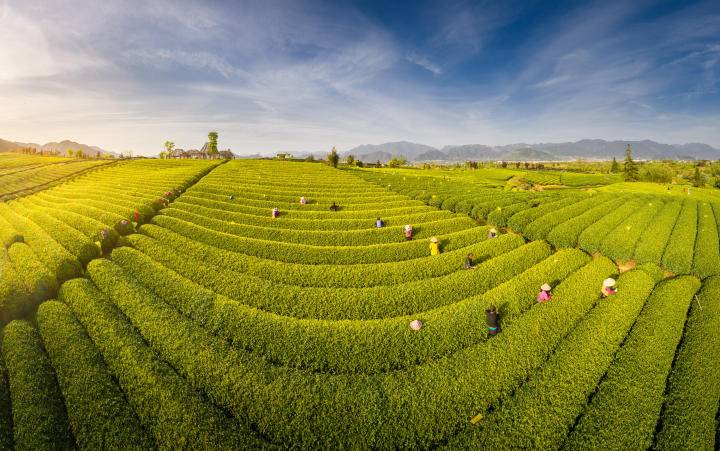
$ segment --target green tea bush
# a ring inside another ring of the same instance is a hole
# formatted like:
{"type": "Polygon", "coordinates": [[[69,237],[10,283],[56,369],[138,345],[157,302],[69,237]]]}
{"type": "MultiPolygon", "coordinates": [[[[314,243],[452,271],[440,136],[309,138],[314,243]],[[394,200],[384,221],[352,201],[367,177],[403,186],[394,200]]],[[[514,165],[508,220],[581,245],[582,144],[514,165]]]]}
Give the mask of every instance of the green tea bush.
{"type": "MultiPolygon", "coordinates": [[[[189,447],[195,449],[217,448],[234,449],[259,446],[257,440],[223,412],[198,393],[151,349],[123,315],[86,279],[76,279],[63,284],[59,294],[61,299],[69,305],[102,355],[109,368],[117,379],[139,419],[152,435],[160,448],[170,448],[189,447]]],[[[157,323],[167,330],[173,329],[175,325],[157,323]]]]}
{"type": "Polygon", "coordinates": [[[640,201],[632,201],[626,203],[614,210],[607,212],[604,216],[581,232],[578,238],[578,243],[579,247],[591,253],[600,250],[601,243],[608,233],[621,223],[637,209],[641,206],[640,201]]]}
{"type": "Polygon", "coordinates": [[[8,373],[10,394],[12,405],[14,445],[16,449],[39,450],[54,450],[75,448],[62,398],[51,363],[43,348],[41,339],[36,329],[26,322],[16,320],[4,327],[2,335],[2,351],[8,373]]]}
{"type": "Polygon", "coordinates": [[[8,376],[3,357],[0,351],[0,449],[13,449],[13,439],[12,410],[10,392],[8,381],[8,376]]]}
{"type": "Polygon", "coordinates": [[[614,259],[625,261],[632,259],[636,245],[642,234],[663,206],[662,202],[657,200],[653,200],[639,207],[637,211],[631,214],[623,221],[606,235],[601,242],[599,250],[605,255],[614,259]]]}
{"type": "Polygon", "coordinates": [[[476,427],[468,426],[457,439],[464,446],[480,449],[508,449],[513,448],[536,449],[559,449],[569,431],[610,364],[616,352],[643,306],[654,285],[653,279],[642,271],[633,271],[620,276],[618,283],[619,291],[614,297],[601,301],[582,319],[574,330],[560,344],[545,364],[505,402],[504,402],[476,427]]]}
{"type": "Polygon", "coordinates": [[[80,449],[120,449],[125,448],[148,449],[154,447],[154,443],[144,430],[117,383],[109,371],[101,355],[83,328],[66,305],[55,301],[49,301],[40,306],[37,317],[38,325],[44,343],[53,365],[64,399],[73,433],[80,449]]]}
{"type": "Polygon", "coordinates": [[[667,203],[661,209],[641,235],[635,248],[634,257],[639,263],[650,263],[661,264],[662,257],[675,224],[682,207],[682,203],[676,201],[667,203]]]}
{"type": "Polygon", "coordinates": [[[670,372],[676,349],[682,336],[687,310],[700,285],[699,279],[689,276],[682,276],[663,282],[655,289],[600,385],[565,444],[568,449],[647,449],[651,446],[664,398],[663,394],[667,377],[670,372]]]}
{"type": "Polygon", "coordinates": [[[691,302],[691,308],[682,342],[675,356],[675,362],[667,384],[665,405],[656,440],[655,448],[663,450],[688,449],[712,449],[717,446],[715,431],[716,423],[715,419],[720,405],[720,364],[717,358],[720,352],[720,277],[714,276],[705,280],[703,286],[695,300],[691,302]]]}
{"type": "Polygon", "coordinates": [[[692,200],[686,200],[683,205],[683,208],[676,222],[662,258],[662,262],[663,266],[678,274],[689,274],[692,270],[698,219],[698,206],[696,201],[692,200]]]}
{"type": "Polygon", "coordinates": [[[720,274],[720,247],[718,241],[718,230],[712,206],[708,203],[703,202],[698,205],[698,226],[693,259],[693,272],[703,279],[711,275],[720,274]]]}
{"type": "Polygon", "coordinates": [[[548,233],[547,240],[556,247],[575,247],[578,243],[578,239],[580,235],[585,229],[594,224],[615,208],[623,204],[627,199],[623,197],[619,197],[608,202],[592,208],[577,216],[566,221],[555,227],[548,233]]]}

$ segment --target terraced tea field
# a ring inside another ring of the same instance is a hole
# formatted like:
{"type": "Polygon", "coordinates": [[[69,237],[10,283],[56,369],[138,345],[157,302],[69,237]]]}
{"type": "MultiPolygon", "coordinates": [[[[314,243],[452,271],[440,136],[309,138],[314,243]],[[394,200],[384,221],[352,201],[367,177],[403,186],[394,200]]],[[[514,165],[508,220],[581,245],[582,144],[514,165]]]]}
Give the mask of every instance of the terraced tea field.
{"type": "Polygon", "coordinates": [[[711,263],[717,256],[716,210],[713,204],[654,200],[653,196],[597,194],[575,191],[527,193],[494,189],[512,176],[499,171],[480,184],[459,184],[441,174],[416,180],[402,172],[337,170],[322,164],[255,160],[220,162],[136,160],[102,168],[60,186],[0,204],[3,327],[0,366],[0,448],[37,449],[163,448],[222,449],[259,448],[608,448],[711,449],[716,446],[720,374],[720,279],[711,263]],[[623,249],[658,223],[670,231],[661,256],[622,273],[608,250],[623,249]],[[691,270],[669,278],[664,259],[687,263],[687,248],[678,244],[692,231],[691,270]],[[491,304],[499,308],[502,332],[488,336],[484,312],[491,304]],[[576,240],[556,249],[552,231],[570,222],[576,240]],[[618,295],[599,300],[602,281],[611,275],[618,279],[618,295]],[[540,304],[534,300],[542,283],[552,284],[552,301],[540,304]],[[615,218],[587,220],[601,206],[615,218]],[[503,228],[497,238],[488,238],[490,224],[503,228]],[[440,253],[432,256],[430,238],[438,237],[440,253]],[[462,267],[469,253],[474,255],[475,269],[462,267]],[[404,225],[412,224],[415,236],[405,239],[404,225]],[[409,327],[416,319],[423,323],[419,331],[409,327]],[[715,231],[714,247],[704,245],[715,231]],[[629,225],[632,233],[614,233],[629,225]]]}
{"type": "Polygon", "coordinates": [[[24,156],[13,154],[0,154],[0,200],[6,200],[25,195],[47,188],[77,176],[95,168],[114,163],[110,160],[75,160],[64,158],[24,156]]]}

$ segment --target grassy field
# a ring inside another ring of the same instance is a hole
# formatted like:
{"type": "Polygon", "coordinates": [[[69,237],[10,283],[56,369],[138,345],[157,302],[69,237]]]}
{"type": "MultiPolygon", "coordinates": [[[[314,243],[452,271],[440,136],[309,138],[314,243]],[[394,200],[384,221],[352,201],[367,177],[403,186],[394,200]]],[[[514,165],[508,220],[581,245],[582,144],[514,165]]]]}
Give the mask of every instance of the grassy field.
{"type": "MultiPolygon", "coordinates": [[[[129,160],[99,167],[51,187],[0,204],[0,340],[0,449],[207,448],[375,448],[712,449],[716,446],[720,378],[720,254],[718,247],[719,206],[711,190],[681,195],[650,186],[620,183],[615,176],[548,171],[540,181],[563,189],[517,190],[537,172],[506,169],[335,169],[321,163],[257,160],[229,161],[129,160]],[[486,332],[485,309],[497,306],[502,331],[494,337],[486,332]],[[618,294],[600,300],[601,283],[607,276],[618,279],[618,294]],[[552,301],[538,304],[535,298],[542,283],[552,284],[552,301]],[[440,253],[431,255],[431,237],[438,237],[440,253]],[[462,268],[469,253],[474,255],[474,269],[462,268]],[[405,239],[404,225],[413,225],[413,239],[405,239]],[[492,226],[501,230],[497,238],[487,237],[492,226]],[[415,319],[423,322],[420,331],[409,327],[415,319]]],[[[23,166],[21,156],[0,169],[0,178],[23,166]]]]}

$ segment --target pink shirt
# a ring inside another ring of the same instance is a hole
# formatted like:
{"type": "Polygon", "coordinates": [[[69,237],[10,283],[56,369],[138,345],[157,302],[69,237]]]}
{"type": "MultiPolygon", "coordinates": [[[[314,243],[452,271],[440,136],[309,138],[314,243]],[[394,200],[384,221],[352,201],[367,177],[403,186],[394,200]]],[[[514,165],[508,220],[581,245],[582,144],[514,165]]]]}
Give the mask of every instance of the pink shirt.
{"type": "Polygon", "coordinates": [[[537,297],[537,301],[540,302],[550,301],[551,297],[549,293],[545,291],[541,291],[538,295],[537,297]]]}

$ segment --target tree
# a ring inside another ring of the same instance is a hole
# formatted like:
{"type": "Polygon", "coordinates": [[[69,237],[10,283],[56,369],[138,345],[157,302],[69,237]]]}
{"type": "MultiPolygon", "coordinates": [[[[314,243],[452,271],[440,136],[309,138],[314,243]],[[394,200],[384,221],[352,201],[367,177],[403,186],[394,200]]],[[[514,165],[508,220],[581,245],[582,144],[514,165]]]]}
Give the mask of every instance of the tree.
{"type": "Polygon", "coordinates": [[[640,179],[644,181],[659,183],[671,183],[673,178],[673,173],[669,166],[663,163],[654,162],[643,165],[642,169],[640,172],[640,179]]]}
{"type": "Polygon", "coordinates": [[[624,171],[625,175],[624,177],[626,181],[637,181],[639,176],[638,168],[632,157],[632,151],[631,146],[632,145],[628,144],[626,150],[626,155],[624,163],[624,171]]]}
{"type": "Polygon", "coordinates": [[[619,166],[615,157],[613,157],[611,166],[610,171],[611,174],[614,174],[618,172],[619,170],[619,166]]]}
{"type": "Polygon", "coordinates": [[[174,153],[175,143],[170,141],[165,141],[164,146],[166,150],[165,152],[165,156],[166,158],[170,158],[174,156],[174,153]]]}
{"type": "Polygon", "coordinates": [[[395,168],[403,166],[407,164],[407,162],[404,158],[400,157],[393,157],[388,161],[387,165],[391,168],[395,168]]]}
{"type": "Polygon", "coordinates": [[[327,161],[328,159],[329,164],[336,168],[338,164],[339,160],[339,155],[335,147],[333,146],[332,150],[330,152],[327,156],[327,161]]]}
{"type": "Polygon", "coordinates": [[[159,154],[159,159],[166,159],[167,157],[167,152],[165,151],[161,151],[159,154]]]}
{"type": "Polygon", "coordinates": [[[210,158],[215,158],[218,154],[218,132],[211,131],[208,135],[208,148],[207,153],[210,158]]]}
{"type": "Polygon", "coordinates": [[[353,155],[349,155],[346,157],[346,161],[347,165],[351,166],[355,164],[355,158],[353,155]]]}
{"type": "Polygon", "coordinates": [[[315,160],[315,158],[313,154],[310,154],[306,156],[305,161],[308,162],[314,162],[315,160]]]}
{"type": "Polygon", "coordinates": [[[72,149],[67,149],[66,153],[69,158],[72,158],[74,154],[74,150],[72,149]]]}
{"type": "Polygon", "coordinates": [[[101,157],[101,152],[99,151],[97,151],[96,155],[96,159],[100,159],[101,157]]]}
{"type": "Polygon", "coordinates": [[[694,174],[692,180],[692,185],[696,187],[700,187],[704,186],[704,178],[701,172],[700,173],[699,165],[696,165],[694,170],[694,174]]]}
{"type": "Polygon", "coordinates": [[[355,163],[356,166],[360,168],[361,168],[365,165],[364,164],[361,160],[356,160],[355,163]]]}

